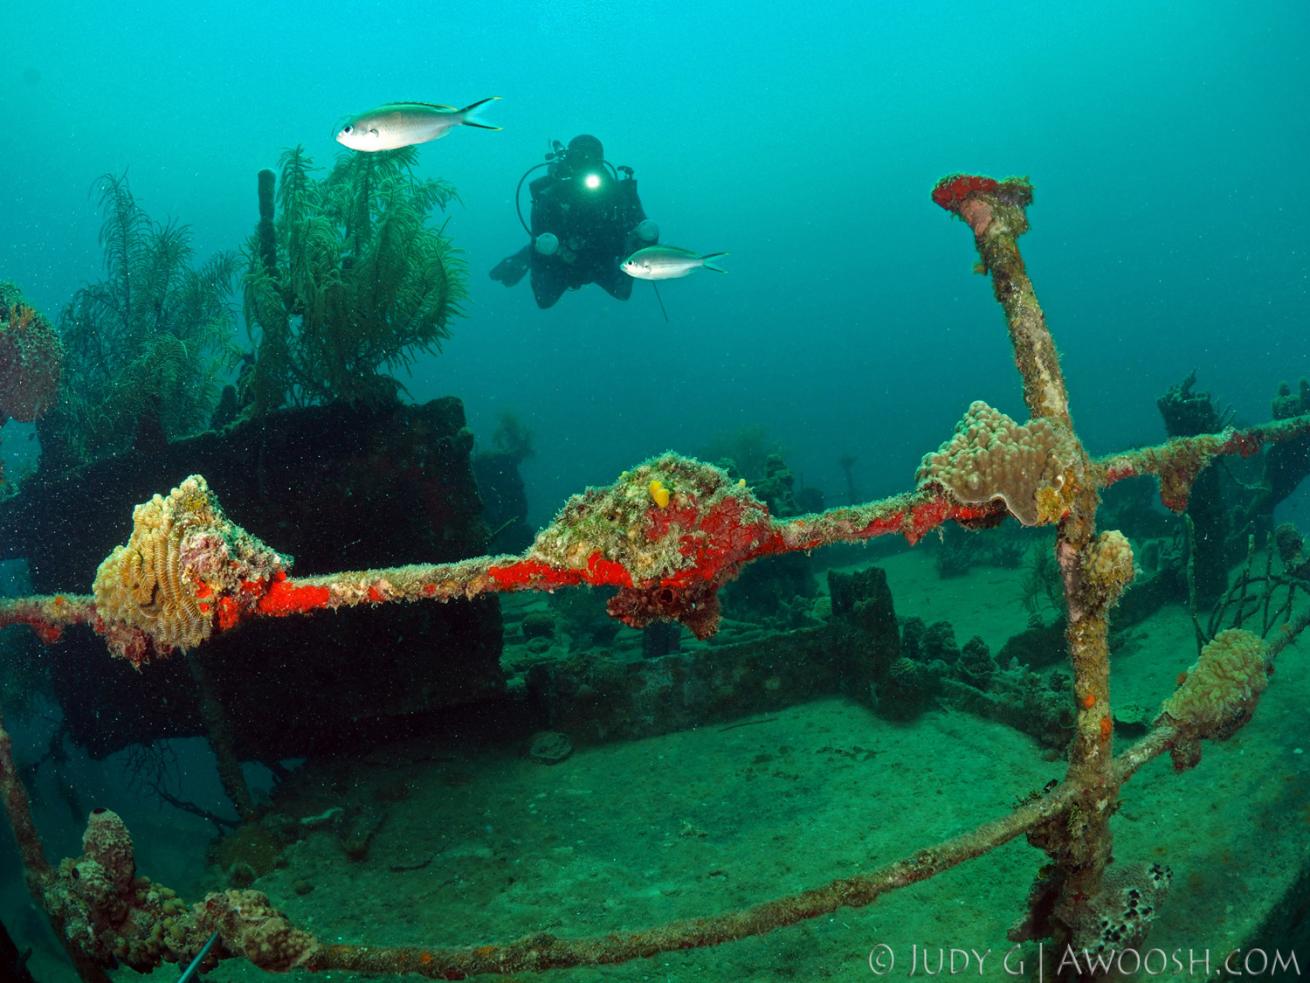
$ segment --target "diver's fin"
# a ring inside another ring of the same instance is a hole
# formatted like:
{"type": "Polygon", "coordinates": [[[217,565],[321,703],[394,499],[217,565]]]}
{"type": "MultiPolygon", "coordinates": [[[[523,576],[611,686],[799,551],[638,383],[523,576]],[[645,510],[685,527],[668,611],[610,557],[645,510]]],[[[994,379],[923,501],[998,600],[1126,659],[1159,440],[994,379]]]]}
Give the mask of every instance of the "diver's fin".
{"type": "Polygon", "coordinates": [[[702,264],[704,268],[722,273],[728,272],[723,268],[710,260],[712,260],[729,255],[727,251],[722,251],[702,255],[702,264]]]}
{"type": "Polygon", "coordinates": [[[457,112],[462,118],[463,125],[496,131],[502,130],[501,127],[478,122],[470,118],[469,114],[474,110],[483,105],[489,102],[498,100],[502,97],[494,96],[483,99],[464,107],[457,112]]]}

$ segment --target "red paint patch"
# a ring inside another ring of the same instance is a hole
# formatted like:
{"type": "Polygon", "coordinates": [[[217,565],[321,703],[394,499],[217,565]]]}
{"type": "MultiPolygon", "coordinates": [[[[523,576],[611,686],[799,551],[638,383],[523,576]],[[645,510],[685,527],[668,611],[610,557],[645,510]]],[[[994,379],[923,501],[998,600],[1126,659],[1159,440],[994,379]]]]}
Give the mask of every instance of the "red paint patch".
{"type": "Polygon", "coordinates": [[[600,551],[596,551],[588,558],[586,578],[587,582],[593,585],[613,585],[627,587],[632,586],[632,579],[626,568],[616,561],[605,558],[600,551]]]}
{"type": "Polygon", "coordinates": [[[958,505],[943,497],[912,507],[904,532],[907,540],[911,545],[916,544],[926,533],[950,520],[965,521],[984,519],[994,514],[997,509],[992,506],[958,505]]]}
{"type": "Polygon", "coordinates": [[[679,550],[693,565],[665,579],[661,583],[671,586],[685,586],[699,581],[713,582],[723,579],[724,570],[734,570],[741,564],[755,556],[777,551],[781,544],[781,536],[774,531],[767,512],[756,503],[745,503],[734,495],[723,498],[707,511],[683,525],[685,530],[679,538],[679,550]],[[749,524],[743,523],[746,504],[760,512],[760,518],[749,524]]]}
{"type": "Polygon", "coordinates": [[[969,175],[952,175],[939,181],[932,193],[932,200],[942,208],[957,213],[967,199],[977,194],[994,193],[1000,190],[1000,183],[987,177],[969,175]]]}
{"type": "Polygon", "coordinates": [[[229,630],[237,625],[240,619],[240,612],[235,601],[230,596],[222,596],[218,602],[218,625],[221,630],[229,630]]]}
{"type": "Polygon", "coordinates": [[[309,586],[297,587],[283,575],[276,578],[265,594],[258,599],[257,608],[260,613],[277,617],[312,611],[325,607],[331,599],[331,594],[328,588],[320,586],[309,586]]]}
{"type": "Polygon", "coordinates": [[[1130,477],[1135,477],[1138,473],[1136,468],[1129,464],[1124,464],[1119,466],[1107,468],[1105,474],[1104,484],[1107,486],[1130,477]]]}
{"type": "Polygon", "coordinates": [[[1186,494],[1179,496],[1165,495],[1162,490],[1161,497],[1162,504],[1171,511],[1176,514],[1180,514],[1186,511],[1188,506],[1190,496],[1186,494]]]}
{"type": "Polygon", "coordinates": [[[1251,434],[1235,434],[1219,449],[1219,453],[1226,454],[1235,452],[1244,458],[1251,457],[1259,451],[1263,442],[1260,436],[1251,434]]]}
{"type": "Polygon", "coordinates": [[[519,587],[540,589],[555,586],[569,586],[581,582],[582,575],[575,571],[560,571],[539,560],[523,560],[504,566],[493,566],[488,568],[487,574],[499,587],[512,589],[519,587]]]}
{"type": "MultiPolygon", "coordinates": [[[[874,520],[858,533],[862,537],[873,537],[884,534],[901,532],[907,513],[903,510],[898,510],[888,515],[874,520]]],[[[912,544],[921,536],[923,532],[919,532],[916,536],[907,536],[912,544]]]]}

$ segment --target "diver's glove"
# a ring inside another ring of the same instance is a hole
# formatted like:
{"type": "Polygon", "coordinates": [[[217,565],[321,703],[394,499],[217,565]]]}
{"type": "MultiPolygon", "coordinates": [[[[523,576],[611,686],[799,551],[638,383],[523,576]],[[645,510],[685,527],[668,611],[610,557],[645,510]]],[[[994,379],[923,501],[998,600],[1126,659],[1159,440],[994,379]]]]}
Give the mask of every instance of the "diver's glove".
{"type": "Polygon", "coordinates": [[[624,258],[641,249],[648,247],[657,243],[659,238],[659,226],[650,219],[645,219],[627,233],[624,244],[624,258]]]}

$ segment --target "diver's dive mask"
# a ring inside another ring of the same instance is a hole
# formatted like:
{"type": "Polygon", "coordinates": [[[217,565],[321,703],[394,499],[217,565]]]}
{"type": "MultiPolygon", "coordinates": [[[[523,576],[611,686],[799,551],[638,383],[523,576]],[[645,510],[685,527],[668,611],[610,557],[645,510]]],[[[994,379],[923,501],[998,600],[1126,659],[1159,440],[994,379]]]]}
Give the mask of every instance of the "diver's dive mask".
{"type": "Polygon", "coordinates": [[[588,134],[582,134],[572,139],[563,154],[564,172],[561,176],[578,182],[581,188],[590,191],[597,191],[603,186],[607,177],[603,146],[597,138],[588,134]]]}

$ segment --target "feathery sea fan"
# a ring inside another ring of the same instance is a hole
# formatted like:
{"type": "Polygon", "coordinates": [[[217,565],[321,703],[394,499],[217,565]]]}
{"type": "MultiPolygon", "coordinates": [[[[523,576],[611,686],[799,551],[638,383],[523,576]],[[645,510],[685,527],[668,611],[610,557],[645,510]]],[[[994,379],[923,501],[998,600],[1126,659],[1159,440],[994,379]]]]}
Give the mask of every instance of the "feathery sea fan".
{"type": "Polygon", "coordinates": [[[326,178],[313,177],[313,163],[300,147],[282,155],[277,220],[272,223],[269,178],[261,178],[261,227],[248,245],[244,311],[248,326],[259,331],[258,356],[251,382],[256,408],[263,412],[285,402],[305,404],[335,401],[383,401],[395,399],[401,384],[384,371],[407,367],[419,352],[438,353],[465,292],[465,270],[442,227],[429,226],[428,218],[457,197],[448,183],[416,177],[414,149],[341,156],[326,178]]]}
{"type": "Polygon", "coordinates": [[[100,235],[106,267],[105,279],[79,289],[60,317],[60,331],[66,351],[65,384],[59,405],[52,414],[49,431],[60,440],[71,463],[118,452],[129,446],[143,417],[156,419],[165,436],[176,439],[207,427],[224,374],[233,366],[236,353],[231,342],[235,317],[228,301],[238,262],[233,253],[218,253],[198,267],[194,266],[189,227],[172,221],[157,224],[136,202],[125,177],[104,176],[100,202],[104,217],[100,235]]]}

